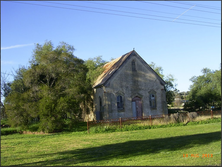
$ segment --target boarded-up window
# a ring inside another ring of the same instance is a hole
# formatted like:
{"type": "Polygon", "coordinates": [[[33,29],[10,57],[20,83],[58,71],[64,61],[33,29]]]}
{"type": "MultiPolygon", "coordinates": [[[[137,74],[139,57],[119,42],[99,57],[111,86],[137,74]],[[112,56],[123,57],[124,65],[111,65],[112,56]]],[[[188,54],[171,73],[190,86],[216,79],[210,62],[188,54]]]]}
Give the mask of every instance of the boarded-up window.
{"type": "Polygon", "coordinates": [[[136,71],[136,65],[134,59],[132,62],[132,71],[136,71]]]}
{"type": "Polygon", "coordinates": [[[123,109],[123,100],[122,96],[118,95],[120,96],[117,96],[117,108],[119,109],[123,109]]]}
{"type": "Polygon", "coordinates": [[[150,107],[154,109],[155,107],[156,109],[156,99],[155,94],[150,94],[150,107]]]}
{"type": "Polygon", "coordinates": [[[102,111],[102,99],[99,95],[99,111],[102,111]]]}

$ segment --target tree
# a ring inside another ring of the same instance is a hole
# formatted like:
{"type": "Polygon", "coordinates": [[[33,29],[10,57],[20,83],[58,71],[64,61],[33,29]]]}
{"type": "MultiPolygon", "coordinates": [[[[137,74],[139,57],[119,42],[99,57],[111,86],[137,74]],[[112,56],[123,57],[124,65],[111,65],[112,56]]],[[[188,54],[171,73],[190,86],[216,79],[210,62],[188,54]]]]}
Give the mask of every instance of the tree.
{"type": "Polygon", "coordinates": [[[176,84],[173,82],[175,82],[175,78],[171,74],[167,76],[164,76],[162,67],[158,66],[155,66],[157,65],[153,62],[150,62],[152,63],[148,65],[164,80],[166,84],[165,83],[166,99],[168,104],[170,104],[174,101],[174,97],[175,97],[174,91],[176,91],[176,84]]]}
{"type": "Polygon", "coordinates": [[[158,66],[155,66],[157,65],[153,62],[152,62],[148,65],[163,79],[164,78],[163,71],[162,67],[158,66]]]}
{"type": "Polygon", "coordinates": [[[9,95],[10,89],[10,85],[11,85],[9,81],[7,79],[9,74],[3,73],[1,75],[1,98],[3,98],[7,97],[8,93],[9,95]]]}
{"type": "Polygon", "coordinates": [[[7,80],[9,79],[7,79],[9,74],[3,73],[1,75],[1,106],[0,104],[1,110],[1,119],[5,118],[7,117],[5,111],[5,107],[3,102],[5,98],[5,96],[6,98],[11,90],[10,87],[11,83],[7,80]]]}
{"type": "Polygon", "coordinates": [[[73,55],[74,48],[66,43],[62,42],[54,50],[53,44],[49,41],[42,45],[37,44],[34,50],[32,59],[28,68],[22,71],[22,75],[17,74],[17,79],[14,80],[11,87],[13,91],[9,95],[6,99],[7,107],[7,114],[12,123],[15,115],[20,115],[19,120],[15,126],[27,126],[31,123],[33,119],[38,119],[40,123],[39,131],[50,132],[57,130],[62,130],[64,127],[65,119],[70,119],[74,121],[81,116],[81,111],[80,104],[87,100],[92,88],[87,80],[86,73],[87,75],[88,70],[83,60],[78,58],[73,55]],[[16,86],[21,83],[21,92],[16,86]],[[20,112],[14,113],[15,106],[20,112]]]}
{"type": "Polygon", "coordinates": [[[182,97],[178,90],[176,90],[175,92],[174,90],[174,95],[175,97],[173,102],[173,106],[176,107],[181,107],[182,101],[182,97]]]}
{"type": "Polygon", "coordinates": [[[198,76],[194,76],[190,79],[193,83],[190,87],[190,91],[188,96],[189,100],[190,101],[185,104],[185,109],[188,110],[203,110],[208,109],[212,106],[214,105],[215,106],[218,108],[220,108],[221,104],[221,69],[219,70],[214,71],[207,68],[205,68],[201,70],[203,74],[197,77],[198,76]]]}
{"type": "Polygon", "coordinates": [[[86,90],[90,90],[87,93],[86,100],[85,98],[84,105],[86,107],[82,107],[84,108],[84,113],[89,114],[90,110],[92,111],[93,109],[93,93],[94,93],[92,88],[97,78],[102,74],[104,70],[103,66],[107,63],[106,61],[102,59],[102,56],[96,56],[98,57],[90,58],[83,63],[87,66],[88,70],[86,77],[87,77],[88,86],[91,86],[86,90]]]}
{"type": "Polygon", "coordinates": [[[102,60],[102,56],[100,56],[93,58],[89,58],[89,59],[85,61],[85,65],[86,65],[89,71],[88,71],[87,75],[87,79],[90,80],[91,85],[93,85],[96,80],[99,76],[104,70],[103,66],[107,63],[106,61],[102,60]]]}
{"type": "Polygon", "coordinates": [[[19,69],[15,71],[14,81],[10,83],[10,91],[8,91],[7,96],[6,96],[4,101],[5,111],[7,115],[7,117],[11,126],[18,126],[27,127],[28,123],[28,118],[29,120],[28,113],[25,109],[26,101],[25,97],[26,95],[25,93],[28,89],[29,88],[25,86],[23,78],[24,74],[26,71],[25,67],[20,67],[19,69]]]}

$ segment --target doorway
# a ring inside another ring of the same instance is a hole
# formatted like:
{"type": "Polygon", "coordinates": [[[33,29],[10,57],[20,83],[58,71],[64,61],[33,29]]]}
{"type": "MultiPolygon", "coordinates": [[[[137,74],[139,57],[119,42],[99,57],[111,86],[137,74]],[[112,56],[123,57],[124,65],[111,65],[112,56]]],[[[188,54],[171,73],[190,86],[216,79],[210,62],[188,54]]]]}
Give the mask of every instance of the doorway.
{"type": "Polygon", "coordinates": [[[142,109],[142,101],[140,97],[136,96],[132,99],[132,107],[133,113],[133,117],[138,118],[142,118],[143,114],[142,109]]]}

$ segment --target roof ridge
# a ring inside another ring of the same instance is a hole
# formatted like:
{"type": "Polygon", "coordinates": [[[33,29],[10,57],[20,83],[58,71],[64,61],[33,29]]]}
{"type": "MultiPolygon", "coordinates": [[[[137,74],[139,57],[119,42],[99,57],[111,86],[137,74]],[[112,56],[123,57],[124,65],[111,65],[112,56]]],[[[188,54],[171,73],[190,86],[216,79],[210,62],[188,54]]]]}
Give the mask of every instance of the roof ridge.
{"type": "Polygon", "coordinates": [[[101,75],[99,75],[99,76],[95,82],[93,86],[94,87],[101,85],[107,81],[117,69],[121,66],[125,59],[130,55],[131,55],[134,50],[133,50],[109,62],[104,65],[103,68],[105,68],[105,69],[101,75]],[[121,61],[122,59],[123,61],[121,61]],[[113,65],[112,63],[113,61],[113,65]]]}
{"type": "Polygon", "coordinates": [[[133,53],[137,55],[139,59],[145,63],[148,67],[149,68],[154,72],[154,76],[155,75],[160,79],[163,84],[166,82],[151,68],[147,62],[145,62],[141,56],[134,50],[131,51],[109,62],[104,65],[103,68],[105,68],[105,69],[101,75],[99,75],[99,76],[96,80],[93,86],[93,88],[98,87],[96,86],[100,86],[106,83],[112,76],[121,66],[126,60],[129,56],[133,54],[133,53]]]}

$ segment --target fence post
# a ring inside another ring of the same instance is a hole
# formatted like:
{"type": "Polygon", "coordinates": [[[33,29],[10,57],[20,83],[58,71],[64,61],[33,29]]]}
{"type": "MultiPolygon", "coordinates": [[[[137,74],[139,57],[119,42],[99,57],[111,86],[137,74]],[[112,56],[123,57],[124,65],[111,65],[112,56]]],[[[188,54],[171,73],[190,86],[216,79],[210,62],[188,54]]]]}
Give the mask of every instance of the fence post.
{"type": "Polygon", "coordinates": [[[120,130],[122,127],[122,118],[120,116],[119,120],[120,124],[120,130]]]}
{"type": "Polygon", "coordinates": [[[150,114],[149,118],[150,116],[150,124],[152,127],[152,116],[150,114]]]}
{"type": "Polygon", "coordinates": [[[213,117],[213,111],[211,109],[211,120],[213,117]]]}
{"type": "Polygon", "coordinates": [[[89,121],[87,119],[87,131],[89,134],[89,121]]]}

